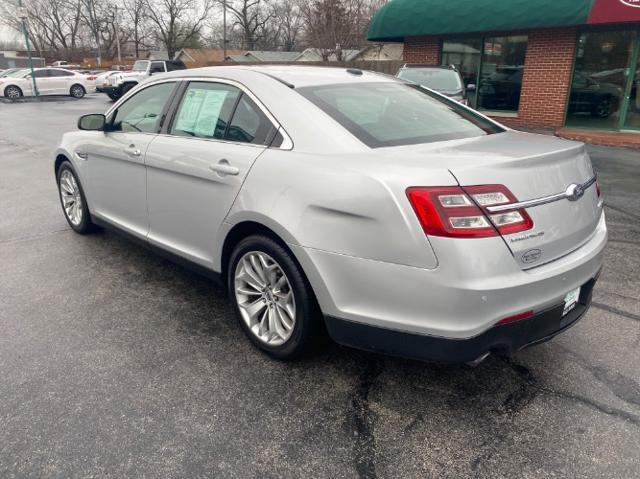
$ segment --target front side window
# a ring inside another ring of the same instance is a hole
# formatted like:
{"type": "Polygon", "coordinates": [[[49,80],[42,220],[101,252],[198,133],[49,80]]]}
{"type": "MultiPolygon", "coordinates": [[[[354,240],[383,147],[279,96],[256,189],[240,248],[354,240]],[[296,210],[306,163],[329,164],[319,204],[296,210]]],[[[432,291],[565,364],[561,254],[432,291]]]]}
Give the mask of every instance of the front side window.
{"type": "Polygon", "coordinates": [[[175,85],[172,81],[148,87],[135,94],[135,95],[119,106],[111,123],[110,131],[114,131],[134,133],[157,133],[159,130],[162,113],[170,97],[175,85]]]}
{"type": "Polygon", "coordinates": [[[355,85],[351,84],[305,87],[296,90],[323,110],[364,143],[371,147],[379,147],[414,144],[482,136],[504,131],[501,127],[460,106],[456,102],[440,98],[418,86],[401,83],[362,83],[355,85]]]}
{"type": "Polygon", "coordinates": [[[191,82],[181,100],[170,133],[175,135],[209,139],[224,139],[228,124],[241,91],[236,88],[225,84],[204,82],[191,82]]]}

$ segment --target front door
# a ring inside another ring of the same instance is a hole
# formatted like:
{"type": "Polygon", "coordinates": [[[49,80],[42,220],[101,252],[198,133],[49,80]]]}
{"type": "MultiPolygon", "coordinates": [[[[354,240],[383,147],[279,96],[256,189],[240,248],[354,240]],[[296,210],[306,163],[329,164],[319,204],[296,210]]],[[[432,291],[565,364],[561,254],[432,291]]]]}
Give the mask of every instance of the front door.
{"type": "Polygon", "coordinates": [[[167,126],[167,134],[156,137],[148,148],[146,158],[150,230],[148,237],[150,243],[163,248],[206,267],[212,268],[215,239],[222,222],[230,209],[249,170],[275,133],[275,129],[260,109],[247,95],[234,86],[222,82],[190,82],[184,93],[171,124],[167,126]]]}
{"type": "Polygon", "coordinates": [[[91,196],[89,200],[93,214],[119,226],[129,233],[144,238],[148,231],[148,222],[146,198],[146,175],[144,159],[148,146],[160,129],[165,109],[176,85],[175,81],[150,86],[141,90],[118,107],[108,118],[108,130],[100,140],[86,146],[91,196]]]}

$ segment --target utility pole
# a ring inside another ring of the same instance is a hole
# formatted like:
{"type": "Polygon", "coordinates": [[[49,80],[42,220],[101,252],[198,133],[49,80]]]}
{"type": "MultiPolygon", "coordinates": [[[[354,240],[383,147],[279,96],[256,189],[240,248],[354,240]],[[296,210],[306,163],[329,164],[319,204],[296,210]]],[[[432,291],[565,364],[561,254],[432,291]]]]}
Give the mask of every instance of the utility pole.
{"type": "Polygon", "coordinates": [[[18,0],[18,15],[21,20],[22,32],[24,36],[25,44],[28,54],[28,61],[31,74],[33,89],[33,93],[36,98],[39,94],[35,77],[33,65],[32,55],[28,32],[27,24],[27,20],[28,16],[27,9],[23,5],[22,0],[18,0]]]}
{"type": "Polygon", "coordinates": [[[116,40],[117,52],[118,62],[120,65],[121,61],[121,54],[120,37],[120,33],[118,17],[118,7],[119,6],[115,5],[115,15],[114,19],[115,27],[116,40]]]}
{"type": "Polygon", "coordinates": [[[223,62],[226,61],[227,53],[227,37],[226,16],[226,0],[223,0],[223,62]]]}
{"type": "Polygon", "coordinates": [[[96,44],[96,64],[97,68],[101,68],[101,56],[99,36],[98,29],[97,27],[93,9],[93,0],[86,0],[86,4],[88,11],[92,32],[93,32],[96,44]]]}

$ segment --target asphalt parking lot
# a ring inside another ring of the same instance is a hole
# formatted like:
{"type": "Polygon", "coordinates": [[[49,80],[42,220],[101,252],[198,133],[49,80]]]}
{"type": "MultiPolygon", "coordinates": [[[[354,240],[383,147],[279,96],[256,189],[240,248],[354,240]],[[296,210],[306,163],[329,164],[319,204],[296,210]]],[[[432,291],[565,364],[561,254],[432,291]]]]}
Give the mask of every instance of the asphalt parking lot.
{"type": "Polygon", "coordinates": [[[310,358],[291,364],[272,361],[253,348],[237,326],[227,299],[207,281],[109,232],[83,237],[71,232],[61,212],[53,176],[52,155],[62,132],[74,129],[78,115],[107,109],[107,97],[92,95],[82,100],[63,99],[44,103],[0,104],[0,441],[0,477],[333,477],[391,478],[410,477],[640,477],[640,152],[592,146],[590,150],[604,190],[610,237],[605,266],[594,294],[594,306],[578,325],[552,341],[509,358],[490,357],[478,367],[427,364],[361,352],[331,345],[310,358]]]}

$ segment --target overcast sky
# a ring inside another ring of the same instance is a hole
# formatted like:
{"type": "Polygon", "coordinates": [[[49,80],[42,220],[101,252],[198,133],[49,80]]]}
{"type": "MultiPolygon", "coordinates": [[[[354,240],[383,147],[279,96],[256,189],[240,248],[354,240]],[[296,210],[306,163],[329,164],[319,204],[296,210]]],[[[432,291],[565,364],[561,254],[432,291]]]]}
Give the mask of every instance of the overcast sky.
{"type": "Polygon", "coordinates": [[[8,27],[0,24],[0,40],[14,40],[18,38],[18,35],[16,31],[8,27]]]}

